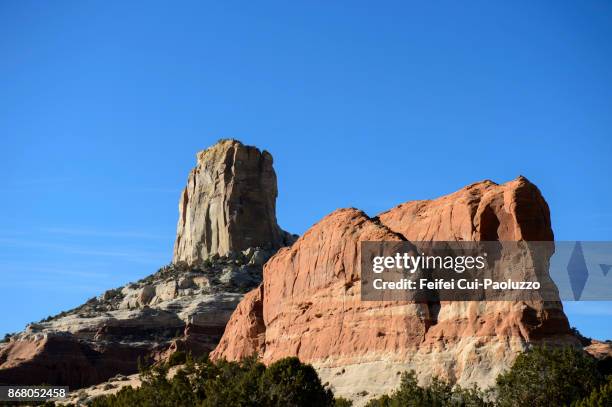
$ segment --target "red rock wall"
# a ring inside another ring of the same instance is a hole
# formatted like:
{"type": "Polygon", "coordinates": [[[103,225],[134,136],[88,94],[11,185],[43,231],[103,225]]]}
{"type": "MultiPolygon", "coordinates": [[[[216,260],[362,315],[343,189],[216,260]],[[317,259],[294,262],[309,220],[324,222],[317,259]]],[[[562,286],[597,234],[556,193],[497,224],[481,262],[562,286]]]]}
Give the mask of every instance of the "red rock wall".
{"type": "Polygon", "coordinates": [[[474,184],[436,200],[407,202],[372,219],[357,209],[340,209],[327,216],[305,233],[292,247],[280,250],[265,266],[262,286],[246,298],[233,315],[212,358],[240,359],[254,349],[267,364],[286,356],[297,356],[303,361],[312,363],[340,394],[351,397],[361,383],[375,393],[388,391],[399,382],[398,370],[416,369],[423,379],[439,376],[464,384],[474,381],[486,386],[530,341],[575,342],[560,303],[490,302],[413,303],[389,302],[361,302],[360,294],[358,247],[362,240],[407,240],[417,241],[446,240],[553,240],[548,207],[537,188],[523,177],[502,185],[497,185],[489,181],[474,184]]]}

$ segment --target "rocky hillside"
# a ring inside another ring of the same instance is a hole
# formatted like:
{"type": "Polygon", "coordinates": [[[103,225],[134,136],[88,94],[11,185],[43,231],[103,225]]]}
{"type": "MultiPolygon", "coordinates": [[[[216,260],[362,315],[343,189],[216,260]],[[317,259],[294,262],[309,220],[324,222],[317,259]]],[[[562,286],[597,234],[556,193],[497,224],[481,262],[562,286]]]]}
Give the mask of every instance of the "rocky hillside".
{"type": "MultiPolygon", "coordinates": [[[[424,383],[436,375],[453,383],[487,385],[531,344],[547,343],[580,345],[580,340],[569,326],[560,302],[436,302],[428,303],[360,301],[359,242],[371,240],[454,241],[524,240],[529,241],[554,240],[548,206],[537,187],[522,176],[501,186],[490,181],[478,182],[439,199],[407,202],[373,217],[355,208],[335,210],[298,238],[285,232],[277,224],[275,212],[277,189],[271,154],[232,140],[224,140],[197,154],[197,163],[181,196],[173,262],[147,278],[108,291],[77,308],[32,325],[0,346],[0,383],[21,384],[60,384],[78,388],[100,383],[119,374],[135,373],[138,359],[149,362],[164,359],[177,350],[188,350],[197,355],[212,351],[211,358],[234,360],[257,353],[266,365],[290,355],[314,365],[324,382],[328,382],[335,393],[361,403],[375,395],[388,393],[399,384],[401,372],[413,369],[424,383]]],[[[609,346],[592,346],[593,353],[609,354],[609,346]]]]}
{"type": "Polygon", "coordinates": [[[437,376],[462,385],[477,383],[485,388],[531,343],[579,344],[570,329],[560,302],[451,302],[423,303],[360,301],[359,246],[361,241],[382,240],[444,241],[475,240],[553,240],[548,207],[537,188],[522,176],[513,181],[502,185],[487,181],[468,186],[455,193],[434,200],[408,202],[372,218],[357,209],[343,209],[333,212],[311,228],[291,247],[282,249],[265,264],[263,284],[245,296],[228,323],[224,336],[211,357],[234,360],[257,351],[266,364],[287,356],[297,356],[303,361],[315,365],[324,382],[330,383],[335,394],[357,400],[363,400],[374,395],[388,393],[399,384],[401,372],[414,368],[422,382],[437,376]]]}
{"type": "Polygon", "coordinates": [[[178,349],[188,349],[198,354],[211,351],[220,339],[228,319],[245,293],[261,283],[263,263],[280,247],[295,238],[280,229],[276,223],[275,206],[277,190],[271,155],[233,140],[224,140],[197,155],[197,165],[191,173],[179,206],[179,218],[173,263],[137,282],[108,291],[76,308],[28,326],[25,331],[11,337],[7,343],[0,344],[0,383],[21,384],[61,384],[76,388],[99,383],[118,374],[129,374],[137,371],[137,360],[151,361],[159,359],[178,349]]]}

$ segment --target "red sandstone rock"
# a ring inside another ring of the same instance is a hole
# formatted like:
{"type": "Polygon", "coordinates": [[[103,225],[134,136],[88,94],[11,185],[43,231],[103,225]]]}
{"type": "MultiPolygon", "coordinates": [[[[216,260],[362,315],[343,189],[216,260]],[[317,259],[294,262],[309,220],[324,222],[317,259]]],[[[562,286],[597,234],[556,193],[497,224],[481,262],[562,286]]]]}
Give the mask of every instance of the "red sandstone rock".
{"type": "Polygon", "coordinates": [[[492,302],[460,302],[438,303],[365,302],[360,300],[359,265],[359,242],[365,240],[393,240],[406,239],[416,241],[447,240],[553,240],[548,207],[537,188],[523,177],[502,185],[487,181],[471,185],[450,195],[433,200],[408,202],[372,218],[355,209],[344,209],[333,212],[311,228],[291,247],[280,250],[265,266],[262,286],[241,303],[228,324],[222,340],[212,355],[213,359],[237,360],[255,349],[266,364],[287,356],[296,356],[316,367],[324,382],[328,380],[339,395],[357,398],[357,393],[366,390],[369,395],[387,393],[399,383],[399,371],[415,369],[423,382],[436,375],[464,385],[474,381],[486,387],[530,343],[538,341],[576,343],[560,303],[492,302]]]}
{"type": "Polygon", "coordinates": [[[46,335],[32,336],[12,341],[0,350],[0,384],[40,385],[44,384],[68,386],[72,389],[90,385],[104,381],[113,376],[119,371],[137,372],[137,361],[139,357],[147,358],[151,351],[148,347],[129,346],[118,344],[107,346],[102,342],[95,345],[85,343],[68,334],[48,334],[46,335]]]}

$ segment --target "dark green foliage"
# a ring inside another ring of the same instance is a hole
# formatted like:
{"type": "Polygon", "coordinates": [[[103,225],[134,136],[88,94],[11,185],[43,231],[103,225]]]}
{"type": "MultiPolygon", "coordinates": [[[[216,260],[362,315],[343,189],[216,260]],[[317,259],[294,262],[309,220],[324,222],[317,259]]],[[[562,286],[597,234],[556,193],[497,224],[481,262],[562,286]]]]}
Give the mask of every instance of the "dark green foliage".
{"type": "Polygon", "coordinates": [[[180,365],[186,363],[187,359],[187,355],[186,352],[182,351],[179,351],[172,353],[168,360],[168,366],[171,366],[169,367],[180,365]]]}
{"type": "Polygon", "coordinates": [[[419,386],[417,380],[416,375],[414,371],[402,373],[401,383],[399,389],[389,396],[383,396],[377,399],[370,400],[367,405],[369,407],[393,407],[416,406],[447,407],[478,407],[491,406],[494,404],[486,402],[487,395],[476,387],[468,389],[463,389],[458,386],[454,388],[450,384],[436,378],[434,378],[431,384],[426,387],[419,386]]]}
{"type": "MultiPolygon", "coordinates": [[[[239,362],[221,361],[214,363],[206,359],[194,362],[188,353],[177,352],[168,365],[143,368],[141,372],[143,383],[139,389],[124,388],[114,395],[94,399],[92,407],[185,406],[210,407],[226,406],[249,407],[311,406],[316,407],[348,407],[352,405],[351,401],[341,398],[334,399],[330,390],[323,385],[312,366],[303,364],[296,358],[283,359],[266,367],[254,357],[244,359],[239,362]],[[168,366],[185,362],[183,366],[171,380],[167,378],[168,366]]],[[[595,407],[612,406],[612,377],[605,383],[594,359],[575,348],[535,348],[518,357],[511,369],[497,378],[496,387],[483,392],[478,387],[462,388],[434,378],[429,386],[419,386],[415,372],[406,372],[402,375],[400,387],[393,393],[369,401],[367,407],[493,407],[554,406],[595,407]]]]}
{"type": "Polygon", "coordinates": [[[262,392],[266,395],[267,401],[266,405],[275,406],[328,406],[333,405],[333,395],[330,390],[323,387],[315,370],[311,365],[302,364],[297,357],[291,357],[280,360],[270,365],[263,374],[261,383],[262,387],[262,392]]]}
{"type": "MultiPolygon", "coordinates": [[[[116,394],[95,399],[91,405],[95,407],[152,406],[167,407],[198,406],[204,407],[223,406],[297,406],[334,406],[334,400],[331,391],[324,388],[312,366],[300,363],[297,358],[282,359],[267,368],[254,357],[235,362],[220,361],[216,363],[205,360],[195,363],[186,354],[186,365],[171,379],[167,379],[168,366],[158,366],[147,369],[141,373],[144,384],[138,389],[126,387],[116,394]]],[[[338,404],[344,407],[351,404],[338,404]]]]}
{"type": "Polygon", "coordinates": [[[523,354],[519,355],[511,369],[497,378],[497,401],[500,407],[513,406],[559,406],[568,405],[587,396],[602,383],[602,377],[597,369],[596,362],[582,351],[571,347],[565,348],[535,348],[523,354]]]}
{"type": "Polygon", "coordinates": [[[334,407],[350,407],[353,405],[352,401],[349,400],[342,397],[338,397],[334,399],[334,407]]]}
{"type": "Polygon", "coordinates": [[[513,366],[509,371],[498,376],[495,388],[484,392],[475,387],[463,390],[460,386],[454,387],[443,381],[435,379],[426,388],[418,385],[414,372],[403,373],[400,388],[389,396],[383,396],[369,402],[368,407],[435,406],[443,407],[458,406],[497,406],[501,407],[544,406],[567,406],[580,401],[591,404],[576,404],[581,407],[602,406],[612,406],[608,401],[612,385],[599,387],[603,380],[596,361],[581,350],[570,347],[564,348],[545,348],[535,348],[518,356],[513,366]]]}
{"type": "Polygon", "coordinates": [[[578,402],[572,404],[572,407],[607,407],[612,406],[612,377],[609,377],[607,383],[603,385],[599,388],[594,390],[589,396],[578,402]]]}
{"type": "Polygon", "coordinates": [[[612,375],[612,358],[611,356],[607,356],[597,361],[597,367],[600,373],[605,377],[611,375],[612,375]]]}
{"type": "Polygon", "coordinates": [[[261,406],[265,405],[266,398],[261,385],[263,375],[266,367],[254,358],[247,358],[239,363],[233,362],[220,361],[215,365],[211,365],[212,369],[205,374],[206,379],[201,383],[202,393],[206,398],[201,405],[207,407],[228,405],[229,406],[261,406]]]}

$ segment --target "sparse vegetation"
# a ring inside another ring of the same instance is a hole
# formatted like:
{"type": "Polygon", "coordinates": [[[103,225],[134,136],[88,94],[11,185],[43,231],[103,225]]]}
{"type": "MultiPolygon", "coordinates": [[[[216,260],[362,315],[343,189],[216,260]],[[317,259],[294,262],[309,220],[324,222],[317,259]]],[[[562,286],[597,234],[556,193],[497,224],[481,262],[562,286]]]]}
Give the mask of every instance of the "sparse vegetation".
{"type": "Polygon", "coordinates": [[[182,351],[178,351],[173,353],[172,353],[167,362],[169,367],[185,364],[187,361],[187,356],[186,352],[182,351]]]}
{"type": "Polygon", "coordinates": [[[487,393],[482,391],[475,386],[468,389],[464,389],[458,386],[453,387],[452,385],[444,381],[434,378],[429,386],[419,386],[417,380],[416,375],[414,371],[402,373],[400,388],[390,395],[385,395],[369,401],[366,407],[392,407],[415,406],[450,407],[480,407],[493,406],[493,403],[486,401],[489,397],[487,393]]]}
{"type": "MultiPolygon", "coordinates": [[[[281,359],[267,367],[258,361],[256,357],[245,358],[240,362],[212,362],[206,358],[196,361],[188,354],[179,351],[173,354],[166,364],[140,368],[143,384],[138,390],[127,386],[114,395],[103,396],[87,402],[93,407],[155,406],[164,407],[199,406],[204,407],[223,406],[266,407],[279,406],[348,407],[352,405],[351,401],[340,397],[335,399],[330,389],[323,385],[313,367],[294,358],[281,359]],[[168,368],[177,365],[183,365],[172,379],[168,379],[168,368]]],[[[427,386],[419,385],[414,371],[404,372],[398,389],[391,394],[372,399],[367,403],[367,407],[505,407],[544,406],[599,407],[612,406],[612,375],[604,379],[592,357],[578,349],[536,347],[518,357],[511,369],[499,376],[494,387],[484,391],[477,387],[463,388],[435,378],[427,386]]],[[[365,398],[368,394],[364,391],[360,395],[365,398]]],[[[87,394],[80,394],[81,398],[86,399],[87,394]]]]}
{"type": "Polygon", "coordinates": [[[498,376],[495,387],[484,391],[475,386],[467,389],[452,385],[435,378],[429,386],[419,386],[414,372],[403,372],[400,388],[393,393],[369,401],[368,407],[432,406],[439,407],[478,407],[493,406],[497,407],[550,406],[575,406],[579,407],[610,406],[612,398],[612,377],[606,384],[595,360],[581,350],[570,347],[562,348],[536,347],[523,354],[519,355],[511,369],[498,376]]]}
{"type": "Polygon", "coordinates": [[[349,400],[342,397],[338,397],[334,399],[334,407],[350,407],[353,405],[352,401],[349,400]]]}
{"type": "Polygon", "coordinates": [[[497,401],[500,407],[529,405],[533,407],[554,405],[558,406],[569,405],[587,396],[603,382],[603,378],[597,368],[596,361],[581,350],[569,347],[563,348],[555,348],[537,347],[518,356],[511,369],[497,377],[496,384],[497,401]]]}
{"type": "Polygon", "coordinates": [[[330,390],[323,386],[313,367],[302,363],[296,358],[285,358],[267,367],[252,357],[239,362],[220,361],[216,363],[206,360],[195,362],[188,358],[184,367],[171,379],[167,379],[168,365],[157,366],[145,369],[140,373],[144,383],[137,390],[130,387],[124,388],[114,395],[99,397],[91,402],[92,407],[145,406],[211,406],[322,406],[349,406],[350,402],[340,399],[336,403],[330,390]]]}
{"type": "Polygon", "coordinates": [[[608,377],[607,382],[599,388],[592,391],[589,396],[579,401],[572,404],[572,407],[603,407],[612,406],[612,377],[608,377]]]}

